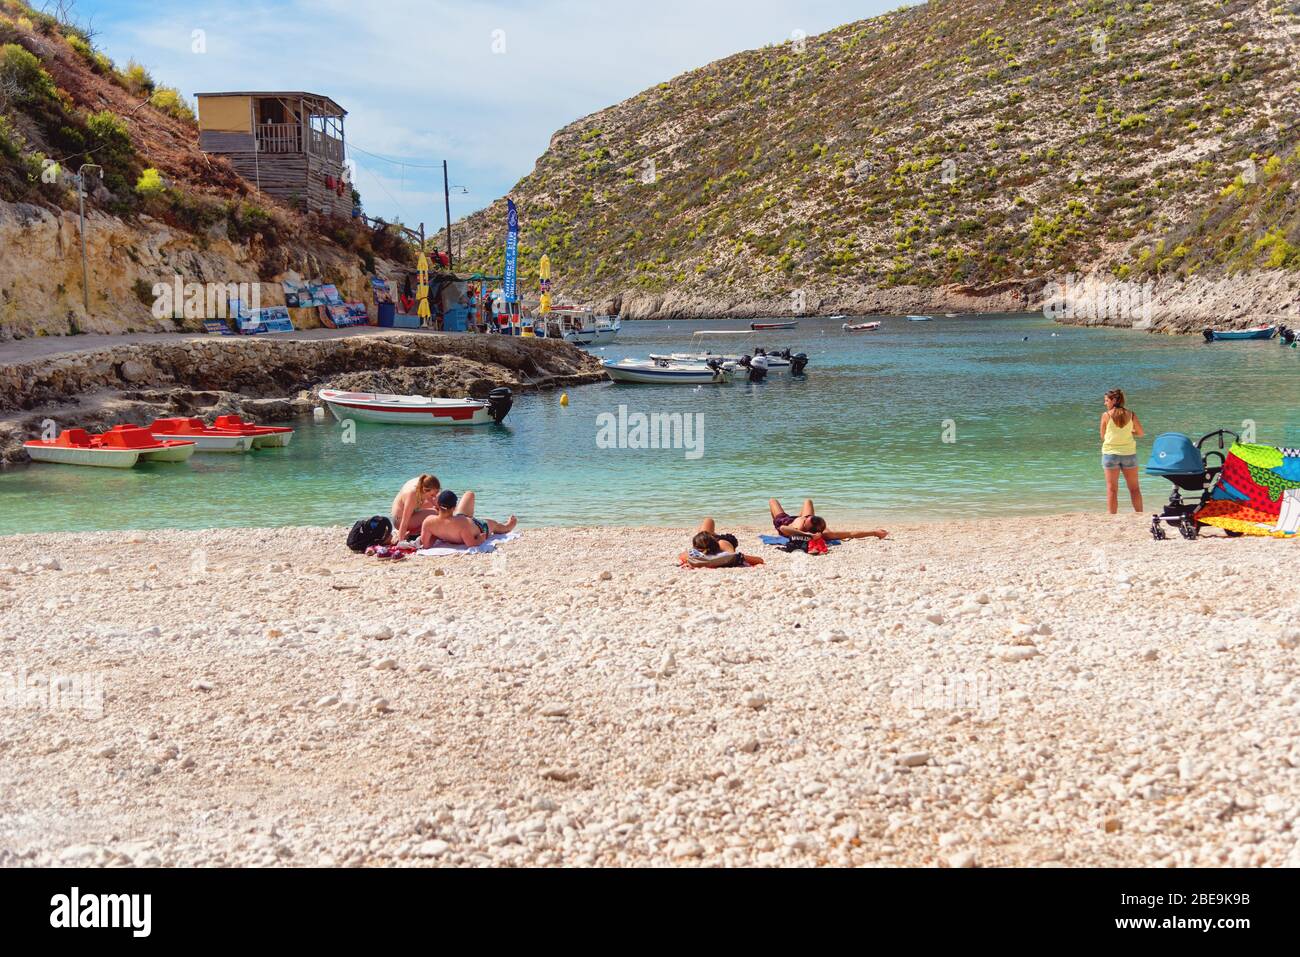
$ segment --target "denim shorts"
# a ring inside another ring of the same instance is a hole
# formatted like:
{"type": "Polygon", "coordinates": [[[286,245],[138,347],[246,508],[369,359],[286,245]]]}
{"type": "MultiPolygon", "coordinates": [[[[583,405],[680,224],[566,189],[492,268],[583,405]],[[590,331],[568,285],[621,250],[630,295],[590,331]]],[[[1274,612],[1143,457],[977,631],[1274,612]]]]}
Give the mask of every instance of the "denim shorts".
{"type": "Polygon", "coordinates": [[[1120,469],[1129,469],[1138,467],[1138,458],[1136,454],[1127,455],[1107,454],[1103,454],[1102,459],[1103,469],[1107,470],[1120,469]]]}

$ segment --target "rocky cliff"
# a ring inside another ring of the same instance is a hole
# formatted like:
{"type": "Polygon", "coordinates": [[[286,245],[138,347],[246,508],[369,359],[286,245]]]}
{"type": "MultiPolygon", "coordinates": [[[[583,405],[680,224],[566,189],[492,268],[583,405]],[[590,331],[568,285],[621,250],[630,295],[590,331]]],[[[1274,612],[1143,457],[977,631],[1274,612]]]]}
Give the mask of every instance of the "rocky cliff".
{"type": "MultiPolygon", "coordinates": [[[[285,302],[279,279],[289,275],[333,282],[347,299],[365,301],[370,298],[368,265],[350,251],[328,242],[286,239],[270,249],[259,239],[232,242],[224,222],[216,224],[197,236],[142,213],[129,221],[92,207],[87,216],[85,235],[90,295],[90,310],[83,307],[80,221],[75,212],[29,204],[0,202],[0,338],[91,333],[171,332],[194,327],[195,322],[153,316],[154,285],[171,284],[177,275],[186,283],[258,283],[263,307],[285,302]]],[[[319,324],[306,310],[295,313],[296,324],[307,329],[319,324]]],[[[378,258],[373,267],[380,274],[396,273],[397,265],[378,258]]]]}
{"type": "MultiPolygon", "coordinates": [[[[922,5],[725,59],[673,79],[558,131],[533,171],[509,194],[521,207],[524,285],[534,282],[537,258],[550,254],[559,297],[608,304],[630,317],[1039,308],[1044,290],[1075,277],[1144,285],[1155,306],[1153,327],[1179,330],[1218,310],[1243,322],[1286,311],[1300,292],[1300,16],[1298,4],[1273,0],[1152,0],[1140,3],[935,0],[922,5]]],[[[499,261],[505,218],[503,201],[463,222],[469,261],[486,267],[499,261]]]]}
{"type": "MultiPolygon", "coordinates": [[[[225,159],[201,153],[193,114],[179,93],[157,83],[139,63],[120,68],[92,46],[89,32],[15,0],[0,0],[0,339],[88,332],[171,331],[186,323],[153,315],[154,285],[171,283],[258,284],[261,305],[283,304],[281,278],[300,278],[334,283],[348,299],[369,300],[368,274],[392,275],[413,253],[395,230],[369,228],[358,221],[308,215],[266,197],[238,175],[225,159]],[[85,173],[87,285],[83,283],[77,172],[85,173]],[[84,304],[84,284],[89,288],[89,308],[84,304]]],[[[316,322],[306,310],[294,319],[307,328],[316,322]]]]}

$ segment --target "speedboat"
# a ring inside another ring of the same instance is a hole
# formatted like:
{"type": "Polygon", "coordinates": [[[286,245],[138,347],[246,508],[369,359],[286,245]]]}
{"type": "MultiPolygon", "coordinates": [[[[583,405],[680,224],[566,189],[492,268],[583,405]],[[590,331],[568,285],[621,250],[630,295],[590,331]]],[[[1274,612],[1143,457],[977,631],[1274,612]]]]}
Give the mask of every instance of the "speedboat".
{"type": "Polygon", "coordinates": [[[513,401],[511,391],[505,387],[493,389],[486,400],[438,398],[351,392],[328,389],[321,390],[319,396],[339,422],[352,420],[372,423],[422,425],[477,425],[502,422],[512,407],[513,401]]]}
{"type": "MultiPolygon", "coordinates": [[[[721,361],[725,367],[737,365],[745,358],[745,354],[724,354],[708,352],[684,353],[650,354],[650,360],[694,364],[703,364],[715,359],[721,361]]],[[[790,369],[792,364],[790,359],[779,354],[768,354],[759,348],[753,355],[764,355],[767,359],[768,368],[773,371],[785,371],[790,369]]]]}
{"type": "Polygon", "coordinates": [[[751,322],[750,327],[751,331],[760,331],[792,329],[798,327],[798,320],[792,320],[788,321],[751,322]]]}
{"type": "Polygon", "coordinates": [[[730,380],[731,372],[724,368],[724,362],[716,357],[703,362],[674,361],[666,358],[608,360],[603,363],[605,370],[614,382],[642,384],[684,384],[723,383],[730,380]]]}
{"type": "Polygon", "coordinates": [[[718,352],[703,347],[695,352],[681,352],[669,354],[650,354],[650,359],[657,361],[703,363],[716,359],[721,360],[728,371],[735,371],[735,367],[748,364],[743,361],[747,355],[754,359],[761,355],[766,358],[768,371],[788,371],[794,375],[801,375],[809,361],[806,353],[796,353],[790,348],[769,352],[763,348],[754,346],[756,335],[753,331],[735,330],[702,330],[694,333],[692,339],[704,342],[714,337],[743,336],[741,347],[745,352],[728,351],[718,352]]]}
{"type": "Polygon", "coordinates": [[[145,427],[156,440],[181,440],[194,442],[197,452],[246,453],[254,448],[254,436],[207,426],[200,418],[159,418],[145,427]]]}
{"type": "Polygon", "coordinates": [[[1271,340],[1277,333],[1278,329],[1277,325],[1268,325],[1239,330],[1224,330],[1204,329],[1203,334],[1207,342],[1220,341],[1255,340],[1271,340]]]}
{"type": "Polygon", "coordinates": [[[847,323],[843,324],[842,329],[848,332],[861,332],[878,330],[881,326],[881,322],[877,321],[868,322],[853,324],[847,323]]]}
{"type": "Polygon", "coordinates": [[[159,440],[153,437],[148,430],[131,425],[119,425],[99,435],[93,435],[80,428],[65,429],[55,440],[32,440],[24,443],[24,449],[33,461],[62,464],[115,468],[131,468],[141,462],[183,462],[192,456],[196,448],[195,442],[180,440],[159,440]]]}
{"type": "Polygon", "coordinates": [[[253,449],[276,448],[288,447],[293,437],[294,429],[287,427],[261,426],[246,421],[236,414],[218,416],[213,424],[213,428],[228,432],[233,432],[253,437],[253,449]]]}
{"type": "Polygon", "coordinates": [[[932,321],[934,317],[926,315],[909,315],[905,317],[908,321],[918,322],[925,321],[932,321]]]}

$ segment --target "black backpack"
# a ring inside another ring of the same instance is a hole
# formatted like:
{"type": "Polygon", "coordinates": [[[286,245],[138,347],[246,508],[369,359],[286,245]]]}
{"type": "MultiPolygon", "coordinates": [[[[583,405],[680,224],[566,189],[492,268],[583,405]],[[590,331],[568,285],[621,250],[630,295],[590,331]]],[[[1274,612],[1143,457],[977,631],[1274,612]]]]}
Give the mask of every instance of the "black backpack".
{"type": "Polygon", "coordinates": [[[369,519],[356,522],[352,528],[347,538],[347,546],[352,552],[360,553],[372,546],[387,544],[391,537],[393,529],[391,521],[387,518],[382,516],[376,516],[369,519]]]}

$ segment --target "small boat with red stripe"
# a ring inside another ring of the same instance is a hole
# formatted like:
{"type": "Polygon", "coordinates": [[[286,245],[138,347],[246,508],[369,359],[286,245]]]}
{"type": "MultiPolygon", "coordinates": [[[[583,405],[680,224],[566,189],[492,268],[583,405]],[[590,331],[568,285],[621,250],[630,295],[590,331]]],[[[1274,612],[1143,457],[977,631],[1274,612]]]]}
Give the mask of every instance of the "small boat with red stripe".
{"type": "Polygon", "coordinates": [[[509,388],[493,389],[486,400],[440,398],[363,393],[324,389],[318,394],[339,422],[347,420],[374,423],[420,425],[477,425],[502,422],[512,407],[513,401],[509,388]]]}
{"type": "Polygon", "coordinates": [[[790,320],[788,321],[773,321],[751,322],[750,327],[751,331],[765,331],[793,329],[799,325],[798,320],[790,320]]]}
{"type": "Polygon", "coordinates": [[[877,331],[881,326],[881,322],[877,321],[873,321],[854,324],[848,323],[842,324],[842,329],[847,332],[858,332],[877,331]]]}

